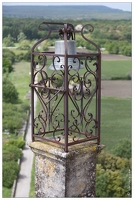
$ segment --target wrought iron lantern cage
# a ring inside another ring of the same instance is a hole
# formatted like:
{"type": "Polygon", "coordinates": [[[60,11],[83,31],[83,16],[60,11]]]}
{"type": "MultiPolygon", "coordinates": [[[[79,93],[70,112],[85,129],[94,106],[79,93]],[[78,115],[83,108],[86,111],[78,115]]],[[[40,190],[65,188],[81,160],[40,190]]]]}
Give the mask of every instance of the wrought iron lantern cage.
{"type": "Polygon", "coordinates": [[[68,152],[70,146],[88,141],[98,144],[100,143],[100,120],[101,86],[101,53],[99,47],[92,41],[88,39],[85,32],[93,32],[94,28],[91,24],[84,25],[80,31],[76,31],[73,25],[68,23],[64,23],[42,22],[38,28],[46,33],[46,36],[34,44],[31,51],[31,81],[30,85],[31,89],[31,113],[32,141],[48,141],[52,144],[51,142],[56,143],[63,146],[65,152],[68,152]],[[75,48],[75,37],[79,34],[84,41],[94,47],[94,51],[89,53],[71,51],[72,48],[75,48]],[[55,52],[45,51],[47,52],[41,52],[36,48],[50,39],[53,33],[61,39],[57,41],[58,47],[55,46],[55,52]],[[36,95],[40,103],[40,111],[37,113],[34,108],[35,104],[35,99],[36,95]],[[62,47],[58,45],[62,43],[62,47]]]}

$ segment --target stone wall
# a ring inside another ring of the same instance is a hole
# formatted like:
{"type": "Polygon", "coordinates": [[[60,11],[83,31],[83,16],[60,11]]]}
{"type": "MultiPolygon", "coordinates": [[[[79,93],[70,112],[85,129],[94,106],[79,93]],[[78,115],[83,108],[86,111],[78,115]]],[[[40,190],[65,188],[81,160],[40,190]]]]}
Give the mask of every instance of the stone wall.
{"type": "Polygon", "coordinates": [[[96,157],[98,153],[104,146],[99,146],[90,142],[87,142],[71,146],[68,153],[64,152],[63,147],[58,145],[54,143],[44,142],[45,143],[39,142],[31,142],[29,145],[35,154],[35,197],[42,198],[54,198],[61,197],[59,198],[68,197],[95,197],[95,190],[96,168],[96,157]]]}

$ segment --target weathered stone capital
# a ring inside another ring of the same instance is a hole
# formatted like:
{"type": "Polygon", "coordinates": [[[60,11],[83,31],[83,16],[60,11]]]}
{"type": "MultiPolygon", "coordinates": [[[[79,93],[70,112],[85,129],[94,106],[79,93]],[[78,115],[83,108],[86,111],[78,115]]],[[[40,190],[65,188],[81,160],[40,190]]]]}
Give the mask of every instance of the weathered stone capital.
{"type": "Polygon", "coordinates": [[[35,142],[31,142],[29,145],[32,150],[35,154],[35,193],[36,197],[44,198],[47,197],[95,197],[95,191],[96,169],[96,156],[104,147],[103,145],[99,145],[91,143],[91,141],[75,145],[69,147],[69,153],[64,152],[63,146],[54,143],[46,142],[35,142]]]}

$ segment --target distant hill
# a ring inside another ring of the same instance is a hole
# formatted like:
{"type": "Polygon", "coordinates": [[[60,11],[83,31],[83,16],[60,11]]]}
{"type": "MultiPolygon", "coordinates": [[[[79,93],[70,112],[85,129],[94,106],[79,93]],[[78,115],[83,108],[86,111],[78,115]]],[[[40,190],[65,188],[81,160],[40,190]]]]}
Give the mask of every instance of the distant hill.
{"type": "Polygon", "coordinates": [[[27,18],[39,18],[56,20],[69,19],[111,19],[124,19],[128,20],[131,19],[132,15],[132,13],[127,11],[123,11],[119,9],[114,9],[104,6],[3,6],[2,9],[3,9],[2,12],[4,17],[8,17],[27,18]]]}

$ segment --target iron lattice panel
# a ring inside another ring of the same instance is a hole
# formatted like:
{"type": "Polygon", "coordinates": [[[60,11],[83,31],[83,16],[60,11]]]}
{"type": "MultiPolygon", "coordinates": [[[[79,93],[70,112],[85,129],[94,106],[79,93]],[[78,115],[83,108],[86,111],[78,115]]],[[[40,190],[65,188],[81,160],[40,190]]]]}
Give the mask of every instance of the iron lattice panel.
{"type": "MultiPolygon", "coordinates": [[[[100,69],[100,64],[101,56],[100,52],[94,53],[78,53],[75,55],[55,55],[54,52],[36,52],[32,51],[31,56],[31,90],[32,94],[31,98],[32,120],[32,136],[33,140],[38,140],[42,141],[45,140],[58,143],[61,145],[65,146],[65,151],[68,151],[68,146],[83,142],[90,140],[93,140],[94,142],[99,144],[100,140],[100,69]],[[35,114],[34,109],[34,100],[35,92],[39,100],[41,107],[40,112],[35,114]],[[78,69],[72,70],[72,66],[68,66],[68,59],[72,57],[75,64],[77,59],[78,69]],[[65,63],[61,66],[61,70],[56,70],[55,61],[60,62],[61,57],[64,57],[65,63]],[[54,70],[49,70],[50,59],[54,66],[54,70]],[[82,64],[83,69],[79,69],[82,64]]],[[[67,37],[63,39],[67,41],[67,37]]]]}

